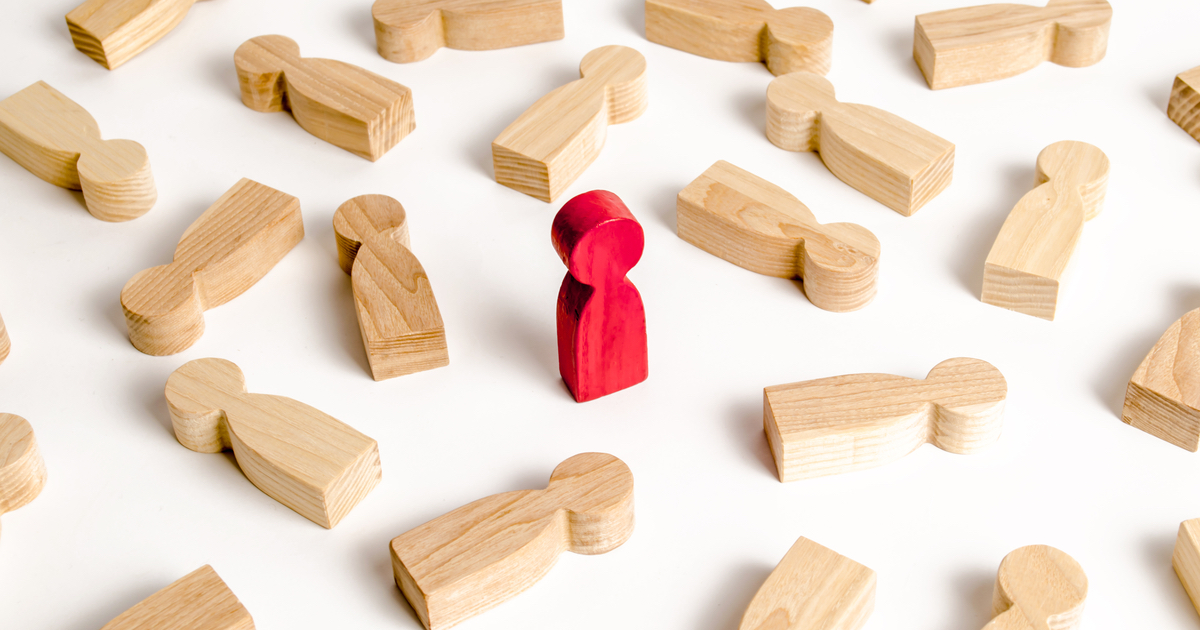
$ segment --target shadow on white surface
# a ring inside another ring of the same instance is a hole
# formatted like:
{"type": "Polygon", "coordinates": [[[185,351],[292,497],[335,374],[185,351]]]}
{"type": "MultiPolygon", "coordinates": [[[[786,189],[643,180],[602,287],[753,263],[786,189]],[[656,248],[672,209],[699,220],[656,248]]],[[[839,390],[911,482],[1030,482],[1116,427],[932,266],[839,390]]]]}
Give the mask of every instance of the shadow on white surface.
{"type": "Polygon", "coordinates": [[[733,100],[733,108],[737,113],[743,123],[748,126],[751,131],[757,135],[766,135],[766,87],[759,91],[747,91],[736,95],[733,100]]]}
{"type": "Polygon", "coordinates": [[[710,597],[704,598],[709,607],[699,618],[701,623],[695,626],[696,630],[733,630],[737,628],[749,604],[775,567],[757,563],[747,563],[732,569],[723,571],[724,580],[720,588],[710,597]]]}
{"type": "Polygon", "coordinates": [[[960,606],[950,611],[948,615],[953,620],[945,630],[962,630],[966,628],[982,628],[992,620],[992,602],[995,577],[995,572],[972,571],[958,574],[951,581],[960,606]]]}
{"type": "Polygon", "coordinates": [[[953,265],[960,284],[974,299],[979,300],[981,295],[985,263],[992,246],[1009,214],[1022,197],[1034,188],[1036,170],[1028,165],[1013,166],[1005,170],[1003,190],[1008,193],[996,200],[986,214],[982,213],[971,226],[971,232],[960,235],[961,248],[953,265]]]}
{"type": "Polygon", "coordinates": [[[622,13],[623,21],[627,27],[631,29],[637,36],[645,36],[645,0],[628,0],[623,8],[622,13]]]}
{"type": "Polygon", "coordinates": [[[364,10],[364,6],[359,3],[351,3],[346,6],[346,10],[343,17],[346,31],[351,34],[353,39],[364,47],[369,54],[378,55],[375,33],[373,16],[370,10],[364,10]]]}
{"type": "Polygon", "coordinates": [[[1168,600],[1180,620],[1197,621],[1196,612],[1188,595],[1173,568],[1172,559],[1176,538],[1174,533],[1151,536],[1142,543],[1143,555],[1148,570],[1158,584],[1158,591],[1163,594],[1163,599],[1168,600]]]}
{"type": "Polygon", "coordinates": [[[763,409],[761,403],[756,399],[746,399],[738,402],[735,406],[731,407],[727,415],[730,419],[730,432],[733,439],[742,446],[742,452],[748,454],[746,461],[756,460],[761,468],[773,481],[777,481],[776,466],[763,430],[763,409]]]}
{"type": "MultiPolygon", "coordinates": [[[[237,71],[234,61],[234,53],[231,49],[228,54],[212,55],[208,58],[205,64],[205,70],[212,87],[217,88],[214,93],[219,92],[225,100],[231,100],[241,106],[240,88],[238,84],[237,71]]],[[[247,112],[258,113],[250,109],[246,108],[247,112]]]]}
{"type": "Polygon", "coordinates": [[[888,43],[893,59],[902,60],[898,65],[908,77],[922,87],[929,87],[913,55],[913,41],[914,33],[911,26],[908,30],[898,30],[888,34],[888,43]]]}
{"type": "Polygon", "coordinates": [[[112,598],[102,608],[87,615],[77,615],[80,621],[60,630],[95,630],[104,626],[115,618],[168,585],[170,582],[155,584],[155,579],[147,576],[136,580],[145,583],[141,586],[133,586],[134,579],[126,580],[131,584],[120,589],[126,595],[112,598]]]}
{"type": "Polygon", "coordinates": [[[103,313],[103,317],[108,324],[103,329],[113,333],[118,343],[130,344],[128,337],[128,329],[120,299],[121,292],[128,279],[102,283],[94,292],[91,301],[91,313],[103,313]]]}
{"type": "Polygon", "coordinates": [[[655,219],[673,233],[677,233],[677,196],[690,182],[665,184],[658,188],[648,197],[650,201],[649,209],[655,219]]]}

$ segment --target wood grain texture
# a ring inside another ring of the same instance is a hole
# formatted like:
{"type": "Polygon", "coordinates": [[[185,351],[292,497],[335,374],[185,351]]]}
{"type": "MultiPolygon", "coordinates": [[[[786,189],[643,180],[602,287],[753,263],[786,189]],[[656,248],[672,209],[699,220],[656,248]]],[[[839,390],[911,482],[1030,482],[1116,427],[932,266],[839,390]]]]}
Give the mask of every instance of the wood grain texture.
{"type": "Polygon", "coordinates": [[[782,482],[846,473],[875,467],[899,460],[927,442],[953,454],[976,454],[1000,439],[1007,385],[1003,375],[988,362],[969,358],[953,358],[936,365],[924,380],[884,374],[853,374],[769,387],[764,389],[764,429],[782,482]]]}
{"type": "Polygon", "coordinates": [[[1073,254],[1086,222],[1098,215],[1102,209],[1109,173],[1109,159],[1100,149],[1082,142],[1064,141],[1049,145],[1038,155],[1035,188],[1018,202],[1006,220],[986,259],[981,296],[983,302],[1049,320],[1055,317],[1060,291],[1061,279],[1073,254]]]}
{"type": "Polygon", "coordinates": [[[548,573],[564,550],[587,555],[607,553],[623,544],[631,536],[634,525],[632,473],[620,459],[604,453],[586,453],[572,457],[555,467],[547,489],[508,492],[481,499],[437,518],[393,539],[390,547],[396,583],[428,630],[443,630],[494,607],[528,589],[548,573]]]}
{"type": "Polygon", "coordinates": [[[165,36],[180,23],[197,0],[87,0],[66,15],[66,21],[73,41],[76,48],[109,70],[119,67],[165,36]]]}
{"type": "Polygon", "coordinates": [[[148,157],[144,148],[135,141],[121,139],[103,140],[97,123],[86,110],[46,83],[39,81],[0,102],[0,151],[43,180],[60,187],[82,191],[87,210],[98,219],[115,222],[131,220],[148,212],[156,202],[157,195],[148,157]]]}
{"type": "Polygon", "coordinates": [[[442,47],[474,51],[500,49],[562,39],[564,35],[562,0],[376,0],[372,8],[378,53],[388,60],[399,64],[425,60],[442,47]]]}
{"type": "Polygon", "coordinates": [[[1200,308],[1187,313],[1168,328],[1136,370],[1128,384],[1122,416],[1124,422],[1170,443],[1193,452],[1200,450],[1200,308]]]}
{"type": "Polygon", "coordinates": [[[952,179],[955,148],[953,144],[891,113],[867,105],[841,103],[836,99],[833,84],[817,74],[798,72],[773,79],[767,90],[767,136],[776,146],[789,151],[817,151],[824,163],[834,175],[854,188],[905,216],[910,216],[948,187],[952,179]]]}
{"type": "Polygon", "coordinates": [[[205,211],[184,233],[176,249],[173,262],[141,271],[128,281],[121,293],[121,302],[132,344],[143,353],[160,356],[178,353],[192,346],[204,333],[204,311],[221,305],[240,295],[264,277],[304,236],[299,200],[292,196],[248,179],[242,179],[205,211]]]}
{"type": "Polygon", "coordinates": [[[46,482],[46,468],[33,429],[24,418],[12,414],[0,413],[0,515],[17,510],[34,500],[41,492],[46,482]]]}
{"type": "Polygon", "coordinates": [[[378,381],[449,365],[449,360],[444,326],[429,278],[421,264],[411,250],[405,210],[396,199],[382,195],[362,195],[343,203],[334,214],[333,225],[342,269],[351,275],[356,311],[373,378],[378,381]]]}
{"type": "Polygon", "coordinates": [[[998,572],[993,599],[993,620],[984,626],[984,630],[1075,630],[1080,627],[1088,586],[1088,580],[1081,566],[1069,555],[1055,548],[1043,545],[1021,547],[1007,555],[1002,561],[998,572]]]}
{"type": "Polygon", "coordinates": [[[650,41],[707,58],[735,62],[764,62],[771,73],[781,75],[798,71],[806,71],[824,75],[830,71],[832,56],[833,22],[825,13],[809,7],[793,7],[777,10],[764,0],[645,0],[645,37],[650,41]]]}
{"type": "Polygon", "coordinates": [[[1200,612],[1200,519],[1191,519],[1181,523],[1172,557],[1172,565],[1180,581],[1197,611],[1200,612]]]}
{"type": "Polygon", "coordinates": [[[247,393],[243,373],[233,362],[208,357],[190,362],[177,369],[168,379],[165,392],[176,437],[183,446],[200,453],[217,453],[231,449],[246,477],[268,495],[322,527],[333,528],[381,481],[381,465],[376,441],[323,412],[292,399],[279,396],[247,393]]]}
{"type": "Polygon", "coordinates": [[[756,594],[743,616],[738,630],[857,630],[867,622],[874,609],[876,574],[870,569],[802,536],[793,545],[756,594]]]}
{"type": "Polygon", "coordinates": [[[837,312],[853,311],[865,306],[875,297],[880,247],[878,239],[867,229],[852,223],[819,224],[809,209],[795,197],[779,187],[727,162],[717,161],[677,196],[677,231],[680,238],[716,256],[748,270],[773,277],[802,279],[806,296],[819,308],[837,312]]]}
{"type": "Polygon", "coordinates": [[[1198,90],[1200,86],[1200,66],[1176,75],[1167,110],[1169,118],[1183,129],[1196,140],[1200,141],[1200,94],[1198,90]]]}
{"type": "Polygon", "coordinates": [[[915,19],[914,57],[932,90],[1000,80],[1026,72],[1046,61],[1069,67],[1086,67],[1097,63],[1105,57],[1113,10],[1106,0],[1050,0],[1045,7],[1014,4],[995,4],[951,9],[919,15],[915,19]]]}
{"type": "Polygon", "coordinates": [[[605,46],[591,51],[583,58],[580,68],[581,79],[560,87],[538,100],[496,138],[492,146],[495,179],[499,183],[549,203],[563,193],[597,158],[605,143],[608,126],[632,121],[641,116],[648,106],[648,93],[645,58],[636,50],[622,46],[605,46]]]}
{"type": "Polygon", "coordinates": [[[101,630],[253,630],[255,626],[249,613],[211,566],[205,565],[154,594],[105,625],[101,630]]]}
{"type": "Polygon", "coordinates": [[[3,319],[0,317],[0,365],[6,360],[10,353],[11,347],[11,343],[3,319]]]}
{"type": "Polygon", "coordinates": [[[345,62],[318,58],[302,58],[296,41],[281,35],[266,35],[253,38],[240,45],[234,54],[242,101],[247,107],[260,112],[277,112],[289,110],[299,125],[314,136],[370,161],[377,161],[415,128],[415,117],[410,89],[385,77],[345,62]]]}

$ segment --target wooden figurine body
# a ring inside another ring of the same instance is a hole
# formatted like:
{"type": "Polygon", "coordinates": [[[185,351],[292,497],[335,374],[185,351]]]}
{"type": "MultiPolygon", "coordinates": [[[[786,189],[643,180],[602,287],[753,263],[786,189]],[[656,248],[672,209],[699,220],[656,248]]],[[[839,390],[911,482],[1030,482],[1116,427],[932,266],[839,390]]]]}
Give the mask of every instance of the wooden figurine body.
{"type": "Polygon", "coordinates": [[[1195,452],[1200,450],[1200,308],[1187,313],[1167,330],[1138,367],[1128,384],[1123,411],[1124,422],[1182,448],[1195,452]]]}
{"type": "Polygon", "coordinates": [[[0,413],[0,515],[17,510],[31,502],[41,493],[46,481],[46,468],[32,428],[24,418],[12,414],[0,413]]]}
{"type": "Polygon", "coordinates": [[[802,536],[789,550],[758,591],[745,612],[738,630],[857,630],[865,624],[873,612],[876,588],[876,575],[874,571],[802,536]]]}
{"type": "Polygon", "coordinates": [[[1192,519],[1181,523],[1172,556],[1172,566],[1195,608],[1200,613],[1200,519],[1192,519]]]}
{"type": "Polygon", "coordinates": [[[316,58],[302,58],[296,41],[281,35],[268,35],[251,38],[238,48],[234,56],[243,104],[259,112],[290,111],[299,125],[314,136],[366,159],[377,161],[415,128],[412,93],[408,88],[382,76],[345,62],[316,58]]]}
{"type": "Polygon", "coordinates": [[[568,269],[558,296],[557,323],[560,374],[577,402],[585,402],[638,384],[648,378],[646,322],[643,302],[637,289],[625,276],[641,258],[644,247],[644,234],[640,225],[616,195],[606,191],[593,191],[574,198],[562,207],[552,223],[552,242],[568,269]]]}
{"type": "Polygon", "coordinates": [[[836,99],[833,85],[820,75],[804,72],[797,72],[773,79],[767,91],[767,137],[772,143],[785,150],[802,152],[817,151],[823,162],[835,176],[865,194],[905,216],[910,216],[948,187],[952,179],[954,152],[953,144],[891,113],[867,105],[841,103],[836,99]]]}
{"type": "Polygon", "coordinates": [[[677,201],[677,228],[680,238],[712,254],[756,273],[783,278],[801,278],[806,293],[815,306],[828,310],[842,312],[857,310],[867,305],[875,297],[880,247],[878,239],[868,230],[856,224],[844,223],[820,224],[805,205],[781,188],[727,162],[718,161],[679,193],[677,201]]]}
{"type": "Polygon", "coordinates": [[[357,315],[373,376],[378,381],[447,365],[449,361],[443,321],[427,275],[421,264],[409,248],[409,235],[404,207],[394,199],[383,195],[363,195],[347,201],[336,211],[333,222],[342,269],[351,275],[357,315]]]}
{"type": "Polygon", "coordinates": [[[993,619],[983,630],[1076,630],[1081,627],[1081,620],[1088,589],[1088,580],[1080,565],[1069,555],[1055,548],[1043,545],[1036,545],[1018,548],[1004,558],[998,570],[993,599],[993,619]]]}
{"type": "Polygon", "coordinates": [[[989,363],[977,359],[954,358],[936,365],[923,380],[885,374],[853,374],[769,387],[764,389],[764,426],[781,482],[785,482],[868,469],[898,460],[928,442],[951,453],[972,454],[999,440],[1007,386],[1003,375],[989,363]]]}
{"type": "Polygon", "coordinates": [[[1177,75],[1174,82],[1168,105],[1168,117],[1196,140],[1200,141],[1200,90],[1200,66],[1177,75]]]}
{"type": "Polygon", "coordinates": [[[65,16],[75,47],[109,70],[113,70],[128,61],[165,36],[180,23],[197,0],[86,0],[65,16]]]}
{"type": "Polygon", "coordinates": [[[765,0],[645,0],[646,37],[650,41],[712,59],[739,62],[764,62],[773,74],[781,75],[797,71],[806,71],[824,75],[830,71],[832,52],[833,22],[825,13],[809,7],[792,7],[776,10],[765,0]]]}
{"type": "Polygon", "coordinates": [[[983,302],[1049,320],[1055,319],[1061,279],[1083,231],[1084,223],[1098,215],[1102,207],[1109,173],[1109,160],[1101,150],[1083,142],[1065,141],[1047,146],[1037,157],[1036,187],[1019,201],[1005,222],[986,260],[981,298],[983,302]]]}
{"type": "Polygon", "coordinates": [[[534,584],[547,574],[563,551],[589,555],[606,553],[622,545],[631,536],[634,526],[633,475],[621,459],[603,453],[586,453],[572,457],[555,467],[547,489],[507,492],[482,499],[437,518],[395,538],[390,546],[396,583],[428,630],[443,630],[509,600],[534,584]]]}
{"type": "Polygon", "coordinates": [[[1045,7],[1014,4],[995,4],[951,9],[918,15],[915,22],[914,57],[931,88],[938,89],[989,82],[1021,74],[1047,61],[1068,67],[1085,67],[1099,62],[1105,56],[1113,9],[1107,0],[1049,0],[1045,7]]]}
{"type": "Polygon", "coordinates": [[[557,88],[536,102],[496,138],[492,147],[495,177],[497,182],[546,202],[552,202],[574,182],[598,156],[605,143],[608,126],[632,121],[641,116],[648,104],[645,58],[636,50],[622,46],[605,46],[591,51],[582,60],[580,68],[581,79],[557,88]]]}
{"type": "Polygon", "coordinates": [[[46,83],[39,81],[0,102],[0,151],[43,180],[60,187],[82,191],[88,211],[98,219],[115,222],[131,220],[143,215],[153,207],[157,197],[148,157],[143,146],[129,139],[103,140],[97,123],[87,111],[46,83]]]}
{"type": "Polygon", "coordinates": [[[9,355],[11,348],[11,343],[5,326],[2,318],[0,318],[0,364],[2,364],[9,355]]]}
{"type": "Polygon", "coordinates": [[[254,630],[254,624],[250,614],[211,566],[205,565],[154,594],[106,624],[101,630],[254,630]]]}
{"type": "Polygon", "coordinates": [[[317,409],[283,396],[247,393],[243,373],[234,363],[217,358],[193,360],[176,370],[167,380],[166,396],[176,437],[182,445],[196,452],[215,453],[231,449],[247,478],[266,494],[322,527],[332,528],[376,486],[382,477],[377,442],[317,409]]]}
{"type": "Polygon", "coordinates": [[[427,58],[442,47],[473,51],[506,48],[562,39],[564,35],[562,0],[376,0],[372,8],[378,52],[387,60],[398,63],[409,63],[427,58]]]}

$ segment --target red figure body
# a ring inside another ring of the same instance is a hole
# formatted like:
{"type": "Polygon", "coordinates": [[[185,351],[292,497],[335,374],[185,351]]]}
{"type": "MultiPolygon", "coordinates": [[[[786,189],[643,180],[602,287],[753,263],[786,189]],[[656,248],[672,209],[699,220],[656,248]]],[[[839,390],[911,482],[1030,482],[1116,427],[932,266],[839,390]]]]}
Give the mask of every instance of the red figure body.
{"type": "Polygon", "coordinates": [[[560,374],[577,402],[585,402],[640,383],[648,377],[645,311],[639,291],[625,276],[640,260],[644,247],[644,231],[618,196],[608,191],[592,191],[575,197],[565,204],[554,219],[551,233],[554,246],[568,269],[558,296],[557,322],[560,374]]]}

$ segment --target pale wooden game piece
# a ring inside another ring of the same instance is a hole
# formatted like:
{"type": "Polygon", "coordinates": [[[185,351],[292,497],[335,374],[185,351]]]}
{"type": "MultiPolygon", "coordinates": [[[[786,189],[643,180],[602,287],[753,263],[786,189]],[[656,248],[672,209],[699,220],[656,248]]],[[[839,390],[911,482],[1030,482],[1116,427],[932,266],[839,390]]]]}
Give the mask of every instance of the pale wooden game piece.
{"type": "Polygon", "coordinates": [[[829,73],[832,57],[833,21],[824,13],[809,7],[792,7],[776,10],[765,0],[645,0],[645,37],[650,41],[707,58],[735,62],[764,62],[771,73],[778,75],[799,71],[808,71],[823,75],[829,73]]]}
{"type": "Polygon", "coordinates": [[[714,255],[754,272],[774,277],[802,279],[805,292],[814,305],[830,311],[847,312],[865,307],[875,297],[880,243],[870,231],[856,224],[846,223],[819,224],[809,209],[796,198],[779,187],[727,162],[718,161],[679,193],[677,200],[677,230],[680,238],[714,255]]]}
{"type": "Polygon", "coordinates": [[[1200,91],[1200,66],[1179,74],[1175,79],[1168,106],[1168,115],[1170,119],[1182,128],[1195,139],[1200,141],[1200,91]]]}
{"type": "Polygon", "coordinates": [[[250,614],[211,566],[205,565],[154,594],[106,624],[101,630],[254,630],[254,624],[250,614]]]}
{"type": "Polygon", "coordinates": [[[399,202],[385,195],[363,195],[345,202],[335,213],[333,221],[341,268],[351,276],[358,320],[373,377],[378,381],[448,365],[449,361],[443,321],[426,272],[410,249],[405,210],[399,202]]]}
{"type": "Polygon", "coordinates": [[[0,151],[43,180],[66,189],[81,190],[88,210],[97,219],[116,222],[130,220],[143,215],[153,207],[157,195],[148,157],[143,146],[129,139],[103,140],[95,119],[83,108],[46,83],[39,81],[0,102],[0,151]]]}
{"type": "Polygon", "coordinates": [[[1000,564],[993,597],[993,619],[983,630],[1075,630],[1080,627],[1089,582],[1081,566],[1069,555],[1053,547],[1042,545],[1035,545],[1020,548],[1008,554],[1000,564]]]}
{"type": "Polygon", "coordinates": [[[396,582],[428,630],[443,630],[507,601],[539,581],[553,566],[563,550],[588,555],[607,553],[623,544],[633,532],[633,475],[623,462],[610,454],[586,453],[572,457],[557,466],[546,489],[508,492],[482,499],[437,518],[392,540],[390,547],[396,582]]]}
{"type": "Polygon", "coordinates": [[[802,536],[796,541],[753,598],[740,623],[739,630],[856,630],[864,625],[874,610],[876,575],[874,571],[802,536]]]}
{"type": "Polygon", "coordinates": [[[0,364],[2,364],[9,354],[11,349],[11,343],[5,326],[2,318],[0,318],[0,364]]]}
{"type": "Polygon", "coordinates": [[[165,36],[182,21],[196,0],[87,0],[66,15],[66,19],[75,47],[109,70],[119,67],[165,36]]]}
{"type": "Polygon", "coordinates": [[[1193,452],[1200,450],[1200,308],[1187,313],[1165,332],[1139,366],[1128,384],[1122,418],[1124,422],[1177,446],[1193,452]]]}
{"type": "Polygon", "coordinates": [[[443,47],[474,51],[499,49],[563,39],[564,35],[562,0],[376,0],[372,8],[378,53],[388,60],[399,64],[424,60],[443,47]]]}
{"type": "Polygon", "coordinates": [[[498,136],[492,146],[496,182],[547,202],[552,202],[572,184],[598,156],[605,143],[608,126],[632,121],[641,116],[648,106],[645,58],[636,50],[622,46],[605,46],[591,51],[583,58],[580,68],[581,79],[557,88],[536,102],[498,136]]]}
{"type": "Polygon", "coordinates": [[[46,473],[45,464],[32,428],[24,418],[12,414],[0,413],[0,515],[14,511],[33,501],[41,493],[46,481],[46,473]]]}
{"type": "Polygon", "coordinates": [[[298,124],[312,135],[371,161],[377,161],[415,128],[412,93],[410,89],[385,77],[345,62],[318,58],[302,58],[296,41],[281,35],[267,35],[253,38],[240,45],[234,54],[242,100],[247,107],[260,112],[278,112],[289,109],[298,124]]]}
{"type": "Polygon", "coordinates": [[[866,105],[841,103],[836,99],[833,85],[823,77],[808,72],[797,72],[773,79],[767,90],[767,138],[777,146],[788,151],[816,151],[830,171],[840,179],[863,193],[905,216],[910,216],[945,189],[951,183],[955,149],[953,144],[891,113],[866,105]]]}
{"type": "Polygon", "coordinates": [[[1172,566],[1195,608],[1200,612],[1200,519],[1191,519],[1181,523],[1172,557],[1172,566]]]}
{"type": "Polygon", "coordinates": [[[264,493],[324,528],[334,528],[381,480],[381,465],[376,441],[315,408],[282,396],[247,393],[243,374],[236,364],[223,359],[207,358],[189,362],[175,371],[168,379],[165,392],[176,437],[183,446],[203,454],[232,450],[245,476],[264,493]]]}
{"type": "Polygon", "coordinates": [[[248,179],[242,179],[203,213],[184,233],[175,252],[173,262],[141,271],[128,281],[121,293],[121,301],[132,344],[143,353],[160,356],[178,353],[192,346],[204,333],[204,311],[221,305],[242,294],[265,276],[304,236],[299,200],[292,196],[248,179]]]}
{"type": "Polygon", "coordinates": [[[1112,14],[1111,5],[1105,0],[1049,0],[1045,7],[1014,4],[995,4],[951,9],[919,15],[915,19],[914,57],[932,90],[989,82],[1021,74],[1047,61],[1066,67],[1086,67],[1097,63],[1105,57],[1112,14]]]}
{"type": "Polygon", "coordinates": [[[1109,173],[1109,160],[1100,149],[1082,142],[1064,141],[1047,146],[1037,157],[1035,188],[1019,201],[1006,220],[986,259],[981,297],[983,302],[1049,320],[1054,319],[1059,298],[1061,279],[1083,231],[1084,223],[1098,215],[1102,209],[1109,173]]]}
{"type": "Polygon", "coordinates": [[[936,365],[924,380],[884,374],[853,374],[769,387],[764,389],[764,429],[782,482],[846,473],[876,467],[898,460],[928,442],[951,453],[968,454],[979,452],[999,439],[1007,388],[1003,375],[988,362],[969,358],[953,358],[936,365]]]}

